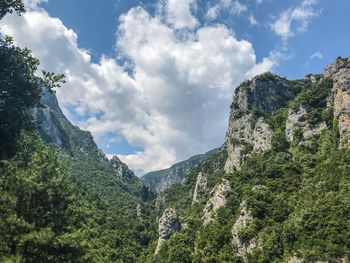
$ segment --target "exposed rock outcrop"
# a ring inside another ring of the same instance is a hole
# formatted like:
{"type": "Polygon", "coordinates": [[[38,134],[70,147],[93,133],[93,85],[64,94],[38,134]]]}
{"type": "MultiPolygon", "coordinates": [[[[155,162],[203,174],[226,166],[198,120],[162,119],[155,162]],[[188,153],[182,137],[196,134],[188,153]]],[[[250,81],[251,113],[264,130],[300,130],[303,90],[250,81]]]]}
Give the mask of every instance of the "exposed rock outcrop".
{"type": "Polygon", "coordinates": [[[258,246],[257,238],[256,237],[251,239],[245,238],[240,237],[240,232],[246,228],[253,221],[253,217],[251,211],[248,209],[246,201],[243,201],[240,205],[240,212],[239,216],[234,224],[232,228],[232,243],[236,248],[237,246],[237,254],[242,257],[244,262],[247,263],[248,261],[248,255],[252,253],[258,246]]]}
{"type": "Polygon", "coordinates": [[[301,136],[300,141],[300,145],[307,145],[309,141],[313,138],[318,138],[321,134],[323,130],[327,129],[327,126],[325,122],[323,122],[312,125],[307,122],[307,112],[304,107],[300,105],[299,110],[295,111],[291,109],[289,110],[286,125],[286,137],[288,142],[293,142],[295,133],[299,130],[301,136]]]}
{"type": "Polygon", "coordinates": [[[122,180],[123,180],[129,177],[134,177],[134,176],[133,172],[129,169],[127,165],[125,164],[115,155],[115,157],[114,155],[110,161],[110,165],[111,164],[115,172],[116,177],[122,180]]]}
{"type": "Polygon", "coordinates": [[[68,122],[60,108],[57,99],[55,95],[50,93],[47,89],[44,89],[43,92],[42,102],[44,107],[34,109],[33,114],[34,118],[40,123],[40,127],[39,132],[42,139],[46,142],[54,145],[59,148],[63,150],[68,154],[72,155],[72,151],[68,136],[64,130],[61,126],[59,122],[59,118],[64,118],[66,122],[68,122]]]}
{"type": "Polygon", "coordinates": [[[335,63],[332,64],[325,68],[324,75],[325,77],[329,77],[333,79],[333,85],[334,107],[334,114],[336,119],[338,120],[341,145],[350,145],[350,58],[338,58],[335,63]]]}
{"type": "Polygon", "coordinates": [[[159,220],[159,226],[158,230],[159,236],[157,247],[155,253],[156,254],[158,253],[160,248],[163,243],[171,237],[174,233],[179,231],[181,230],[181,226],[179,218],[177,215],[176,210],[172,208],[167,208],[163,213],[162,217],[159,220]]]}
{"type": "Polygon", "coordinates": [[[256,77],[252,81],[247,81],[240,85],[236,90],[233,103],[231,109],[228,130],[226,134],[225,143],[228,155],[227,161],[225,165],[225,172],[231,172],[234,168],[239,169],[246,156],[252,153],[262,153],[271,148],[271,142],[273,134],[272,130],[263,117],[258,117],[259,113],[270,114],[276,111],[285,105],[288,101],[294,97],[294,92],[289,86],[289,82],[285,79],[270,73],[266,73],[256,77]]]}
{"type": "Polygon", "coordinates": [[[193,195],[192,204],[196,202],[205,192],[207,188],[207,179],[206,175],[205,175],[201,172],[200,171],[197,177],[196,183],[193,195]]]}
{"type": "Polygon", "coordinates": [[[210,193],[210,198],[203,211],[204,213],[203,218],[204,222],[204,226],[205,225],[212,221],[214,218],[216,210],[222,207],[226,204],[226,195],[232,191],[230,185],[229,181],[225,179],[222,179],[222,182],[214,187],[210,193]]]}

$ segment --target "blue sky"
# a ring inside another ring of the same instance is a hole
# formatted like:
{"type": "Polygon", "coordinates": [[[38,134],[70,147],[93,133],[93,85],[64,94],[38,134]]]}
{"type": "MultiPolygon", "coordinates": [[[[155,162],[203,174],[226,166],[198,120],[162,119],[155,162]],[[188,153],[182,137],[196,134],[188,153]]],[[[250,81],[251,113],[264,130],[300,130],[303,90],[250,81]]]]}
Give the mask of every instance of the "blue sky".
{"type": "Polygon", "coordinates": [[[337,56],[350,56],[349,14],[350,0],[291,0],[287,1],[269,0],[215,0],[211,1],[195,0],[152,0],[147,1],[125,0],[25,0],[28,12],[20,18],[14,15],[7,16],[0,24],[2,33],[13,35],[17,45],[29,47],[41,61],[43,68],[57,72],[65,72],[68,84],[57,92],[60,103],[69,119],[84,129],[91,131],[100,147],[108,154],[116,154],[133,169],[142,169],[148,171],[165,167],[196,154],[209,150],[222,144],[226,130],[229,107],[234,89],[241,81],[264,71],[269,70],[292,79],[301,78],[308,73],[321,73],[324,66],[334,61],[337,56]]]}

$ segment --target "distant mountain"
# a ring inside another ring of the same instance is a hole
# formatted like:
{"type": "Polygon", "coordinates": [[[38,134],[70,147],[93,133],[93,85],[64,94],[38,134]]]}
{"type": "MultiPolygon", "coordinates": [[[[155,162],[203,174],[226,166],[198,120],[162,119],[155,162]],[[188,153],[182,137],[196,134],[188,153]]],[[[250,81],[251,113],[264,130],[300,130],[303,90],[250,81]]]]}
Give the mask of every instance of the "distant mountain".
{"type": "Polygon", "coordinates": [[[190,171],[193,168],[200,162],[205,160],[216,153],[219,149],[214,149],[203,154],[196,155],[192,157],[187,160],[177,163],[166,169],[155,171],[145,174],[142,178],[146,183],[149,186],[156,191],[159,192],[163,191],[169,187],[174,184],[182,181],[190,171]]]}

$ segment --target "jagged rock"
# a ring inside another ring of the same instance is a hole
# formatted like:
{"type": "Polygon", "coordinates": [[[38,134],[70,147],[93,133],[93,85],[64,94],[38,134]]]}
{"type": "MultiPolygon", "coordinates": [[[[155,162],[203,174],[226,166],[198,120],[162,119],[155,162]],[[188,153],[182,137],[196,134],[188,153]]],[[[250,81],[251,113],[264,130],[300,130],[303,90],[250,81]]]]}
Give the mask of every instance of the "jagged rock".
{"type": "Polygon", "coordinates": [[[350,58],[338,58],[335,63],[332,64],[325,68],[324,73],[324,77],[329,77],[333,79],[333,86],[334,108],[334,114],[336,119],[338,120],[341,145],[350,145],[350,58]]]}
{"type": "Polygon", "coordinates": [[[159,236],[157,247],[155,253],[156,254],[158,253],[161,246],[164,242],[165,241],[169,239],[174,233],[179,231],[181,230],[181,226],[179,218],[176,213],[176,210],[172,208],[167,208],[163,213],[162,217],[159,220],[159,226],[158,230],[159,236]]]}
{"type": "Polygon", "coordinates": [[[63,114],[59,106],[56,96],[48,91],[45,87],[43,90],[42,104],[43,102],[44,107],[36,108],[33,111],[33,116],[40,124],[39,134],[44,141],[57,147],[63,150],[68,154],[72,155],[72,151],[68,136],[65,132],[60,126],[59,122],[59,118],[63,118],[68,121],[63,114]]]}
{"type": "Polygon", "coordinates": [[[111,164],[115,172],[116,177],[122,180],[128,177],[132,177],[134,176],[133,172],[129,169],[127,165],[125,164],[115,155],[115,157],[114,155],[110,161],[110,165],[111,164]]]}
{"type": "Polygon", "coordinates": [[[203,211],[204,213],[203,217],[204,223],[205,226],[207,224],[214,219],[215,214],[216,210],[225,205],[226,203],[226,195],[230,192],[232,191],[230,185],[229,181],[225,179],[222,179],[222,182],[214,187],[210,193],[210,198],[203,211]]]}
{"type": "Polygon", "coordinates": [[[262,153],[270,149],[271,148],[271,144],[273,133],[272,129],[270,127],[265,121],[266,120],[262,117],[260,118],[259,118],[255,125],[253,133],[253,152],[256,153],[262,153]]]}
{"type": "Polygon", "coordinates": [[[263,117],[257,117],[256,112],[254,115],[253,110],[259,111],[265,114],[270,114],[276,111],[285,105],[288,101],[294,97],[294,92],[289,86],[289,82],[285,79],[270,73],[266,73],[256,77],[252,81],[247,81],[240,85],[236,90],[233,103],[231,109],[228,128],[225,139],[225,145],[227,150],[228,156],[225,166],[225,171],[229,172],[235,169],[239,169],[246,156],[252,153],[262,153],[271,148],[271,142],[273,134],[272,130],[263,117]]]}
{"type": "Polygon", "coordinates": [[[248,226],[253,221],[253,217],[251,211],[248,209],[246,201],[243,201],[240,205],[240,214],[233,226],[232,229],[232,243],[236,248],[237,246],[237,251],[238,255],[242,257],[244,262],[248,263],[248,255],[252,253],[258,246],[258,242],[256,237],[251,239],[242,238],[239,236],[240,232],[248,226]]]}
{"type": "Polygon", "coordinates": [[[307,112],[304,107],[300,105],[299,110],[295,111],[291,109],[288,111],[288,115],[285,132],[286,134],[286,138],[288,142],[293,142],[295,133],[299,129],[301,130],[302,136],[301,140],[300,145],[306,145],[310,140],[310,139],[319,137],[323,130],[327,129],[327,126],[325,122],[320,123],[312,125],[307,122],[307,112]]]}
{"type": "Polygon", "coordinates": [[[207,178],[202,172],[198,172],[200,173],[198,174],[195,187],[192,202],[192,204],[196,202],[205,192],[207,188],[207,178]]]}

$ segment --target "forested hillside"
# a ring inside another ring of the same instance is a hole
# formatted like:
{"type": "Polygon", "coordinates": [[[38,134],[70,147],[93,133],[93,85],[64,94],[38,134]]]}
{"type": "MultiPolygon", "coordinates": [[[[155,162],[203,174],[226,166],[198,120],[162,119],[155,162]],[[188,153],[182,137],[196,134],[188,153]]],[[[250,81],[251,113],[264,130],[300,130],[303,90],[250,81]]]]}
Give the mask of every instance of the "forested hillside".
{"type": "MultiPolygon", "coordinates": [[[[64,115],[55,96],[55,90],[66,83],[64,75],[39,70],[39,61],[33,57],[30,50],[17,47],[10,36],[0,36],[0,262],[123,262],[184,263],[188,262],[207,263],[223,262],[250,263],[318,263],[349,262],[350,252],[350,58],[338,58],[319,75],[310,74],[299,80],[290,80],[268,72],[245,81],[235,89],[226,135],[220,148],[179,163],[167,169],[150,173],[141,181],[116,155],[109,160],[95,143],[91,134],[72,124],[64,115]],[[153,186],[158,193],[148,187],[153,186]]],[[[0,19],[10,12],[24,13],[24,7],[21,0],[10,1],[0,1],[0,19]]]]}
{"type": "MultiPolygon", "coordinates": [[[[141,250],[154,236],[154,227],[147,222],[152,222],[152,210],[147,207],[152,205],[153,193],[116,157],[109,161],[97,147],[90,133],[81,130],[73,125],[66,119],[58,105],[54,92],[64,81],[64,76],[43,71],[42,77],[37,77],[39,62],[32,56],[29,50],[15,47],[10,37],[3,37],[0,41],[0,150],[1,164],[0,187],[1,191],[0,208],[1,213],[0,224],[0,262],[134,262],[141,250]]],[[[9,11],[24,12],[21,1],[5,1],[0,4],[1,18],[9,11]]]]}

